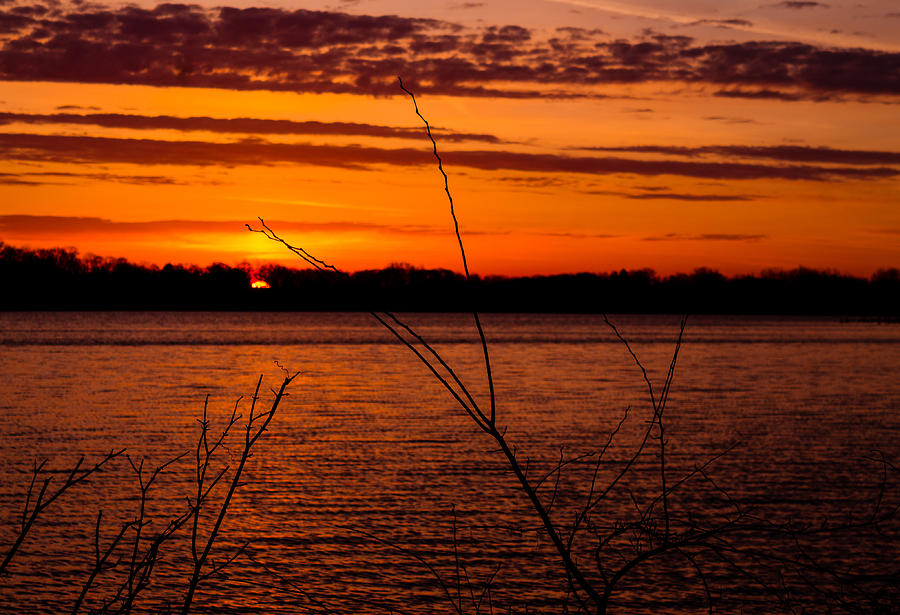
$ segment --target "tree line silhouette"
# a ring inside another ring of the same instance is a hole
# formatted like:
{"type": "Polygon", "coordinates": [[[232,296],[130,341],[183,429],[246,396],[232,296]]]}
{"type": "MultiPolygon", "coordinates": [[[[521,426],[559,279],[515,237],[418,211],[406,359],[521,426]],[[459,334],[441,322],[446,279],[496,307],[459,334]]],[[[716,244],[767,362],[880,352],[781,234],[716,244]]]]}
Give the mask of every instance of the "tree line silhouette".
{"type": "Polygon", "coordinates": [[[801,267],[790,270],[766,270],[758,274],[727,277],[713,269],[699,268],[690,273],[661,276],[649,269],[600,273],[586,273],[517,277],[473,275],[468,286],[463,275],[446,269],[427,269],[399,263],[381,269],[363,270],[348,275],[269,264],[256,268],[245,262],[234,267],[219,263],[204,267],[168,263],[162,267],[133,263],[123,258],[81,257],[75,249],[60,248],[32,250],[0,243],[0,275],[5,289],[0,295],[0,310],[239,310],[346,311],[369,310],[414,311],[470,311],[474,295],[481,311],[510,312],[563,312],[789,314],[836,315],[896,319],[900,314],[900,269],[881,269],[868,278],[801,267]],[[251,289],[253,280],[266,280],[270,289],[251,289]]]}

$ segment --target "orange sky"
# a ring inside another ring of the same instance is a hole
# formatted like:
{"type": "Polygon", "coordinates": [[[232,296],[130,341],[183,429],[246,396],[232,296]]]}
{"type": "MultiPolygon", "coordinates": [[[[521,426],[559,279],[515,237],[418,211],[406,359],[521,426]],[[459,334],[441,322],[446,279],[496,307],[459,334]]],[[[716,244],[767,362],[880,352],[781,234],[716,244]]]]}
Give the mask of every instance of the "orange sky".
{"type": "Polygon", "coordinates": [[[198,5],[80,5],[0,2],[0,240],[20,247],[72,246],[83,252],[147,262],[298,262],[244,226],[260,216],[289,240],[348,271],[401,262],[461,269],[441,180],[411,102],[396,85],[397,74],[416,92],[422,111],[434,126],[474,272],[525,274],[649,267],[666,274],[706,265],[731,274],[802,265],[868,275],[879,268],[900,266],[900,35],[900,11],[888,0],[866,3],[760,2],[644,1],[370,2],[202,3],[198,5]]]}

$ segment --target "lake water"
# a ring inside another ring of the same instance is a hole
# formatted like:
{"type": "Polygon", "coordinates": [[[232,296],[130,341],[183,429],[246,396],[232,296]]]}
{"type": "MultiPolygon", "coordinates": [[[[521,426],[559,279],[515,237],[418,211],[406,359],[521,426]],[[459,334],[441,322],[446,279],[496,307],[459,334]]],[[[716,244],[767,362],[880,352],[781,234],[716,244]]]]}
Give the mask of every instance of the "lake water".
{"type": "MultiPolygon", "coordinates": [[[[461,594],[476,593],[499,566],[488,599],[496,612],[561,613],[566,599],[566,579],[555,553],[499,452],[409,352],[367,314],[260,313],[0,313],[0,523],[0,551],[14,539],[33,460],[47,459],[50,470],[69,469],[83,453],[90,461],[117,447],[150,469],[195,446],[206,395],[214,431],[222,425],[240,395],[250,396],[259,374],[265,374],[263,390],[281,383],[280,365],[301,373],[254,452],[216,545],[217,561],[245,542],[254,561],[241,556],[220,576],[201,583],[193,611],[223,613],[414,613],[453,612],[433,574],[412,553],[428,562],[456,594],[457,571],[462,571],[461,594]]],[[[900,466],[900,326],[830,319],[703,316],[689,320],[665,416],[667,473],[671,484],[722,450],[735,446],[671,498],[671,507],[695,519],[725,515],[735,502],[774,522],[833,523],[872,509],[882,476],[875,452],[900,466]]],[[[627,351],[597,315],[484,315],[483,319],[494,365],[499,423],[534,481],[552,470],[556,462],[598,451],[629,407],[629,418],[606,455],[597,483],[611,479],[634,450],[652,413],[641,375],[627,351]]],[[[136,512],[138,483],[127,462],[122,460],[62,497],[39,519],[0,585],[0,612],[69,613],[93,562],[96,515],[102,508],[101,549],[136,512]]],[[[705,613],[703,584],[685,568],[665,561],[660,568],[641,569],[612,598],[613,613],[705,613]]],[[[410,314],[402,316],[439,349],[481,401],[488,393],[471,315],[410,314]]],[[[612,318],[642,361],[659,392],[678,335],[678,317],[620,316],[612,318]]],[[[656,449],[648,452],[593,517],[598,532],[632,516],[659,493],[656,449]]],[[[158,612],[183,596],[191,553],[183,531],[163,548],[154,576],[134,612],[158,612]]],[[[149,494],[149,534],[185,509],[194,474],[191,454],[167,469],[149,494]]],[[[594,466],[587,457],[550,476],[540,493],[548,502],[555,487],[554,519],[568,527],[586,496],[594,466]]],[[[770,603],[719,560],[708,568],[722,612],[773,612],[770,603]]],[[[896,562],[898,540],[862,536],[832,543],[828,557],[896,562]]],[[[100,576],[82,612],[99,607],[121,581],[127,558],[100,576]]],[[[235,466],[241,443],[232,438],[215,462],[235,466]]],[[[896,504],[895,473],[888,473],[889,496],[896,504]]]]}

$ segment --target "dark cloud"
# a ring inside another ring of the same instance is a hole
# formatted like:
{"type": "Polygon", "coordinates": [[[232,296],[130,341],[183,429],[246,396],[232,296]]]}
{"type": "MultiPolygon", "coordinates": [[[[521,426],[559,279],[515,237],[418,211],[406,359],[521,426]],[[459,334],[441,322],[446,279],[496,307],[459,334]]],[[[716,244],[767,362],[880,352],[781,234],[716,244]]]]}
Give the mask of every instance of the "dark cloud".
{"type": "Polygon", "coordinates": [[[634,200],[669,200],[693,202],[740,202],[756,200],[761,197],[755,195],[735,194],[707,194],[677,193],[671,192],[666,188],[654,187],[650,188],[636,188],[645,191],[638,193],[622,191],[594,190],[586,190],[581,192],[585,194],[613,196],[634,200]]]}
{"type": "Polygon", "coordinates": [[[781,8],[795,9],[818,8],[828,8],[830,5],[814,1],[788,1],[780,2],[770,6],[781,8]]]}
{"type": "Polygon", "coordinates": [[[738,234],[716,233],[694,234],[666,233],[668,234],[653,236],[649,236],[642,239],[645,241],[758,241],[768,238],[763,234],[738,234]]]}
{"type": "Polygon", "coordinates": [[[486,43],[495,43],[499,42],[506,43],[523,43],[528,42],[531,38],[531,32],[527,29],[523,27],[514,25],[507,25],[502,27],[492,26],[487,27],[482,34],[482,41],[486,43]]]}
{"type": "Polygon", "coordinates": [[[60,172],[26,172],[17,174],[11,173],[0,173],[0,184],[32,185],[34,186],[67,184],[72,182],[54,180],[92,181],[99,182],[110,182],[143,185],[188,185],[186,182],[163,176],[137,175],[123,175],[108,173],[82,173],[60,172]]]}
{"type": "MultiPolygon", "coordinates": [[[[184,132],[193,131],[205,131],[223,133],[240,133],[294,135],[305,134],[363,136],[422,139],[425,131],[420,127],[393,127],[361,123],[275,120],[247,118],[233,118],[227,119],[203,117],[150,116],[119,114],[71,114],[67,113],[47,114],[0,113],[0,125],[15,123],[40,124],[69,124],[92,125],[110,128],[125,128],[141,130],[170,129],[184,132]]],[[[497,136],[486,134],[461,133],[437,127],[431,129],[443,140],[454,142],[472,141],[492,143],[501,143],[497,136]]]]}
{"type": "Polygon", "coordinates": [[[662,192],[651,192],[653,193],[627,195],[627,198],[637,200],[672,200],[696,202],[734,202],[755,200],[757,197],[746,195],[697,194],[662,192]]]}
{"type": "MultiPolygon", "coordinates": [[[[634,190],[639,191],[587,189],[577,190],[582,194],[612,196],[635,200],[667,200],[693,202],[741,202],[752,201],[762,198],[757,195],[747,194],[721,194],[681,193],[673,192],[668,186],[633,186],[634,190]]],[[[535,189],[567,186],[575,183],[559,177],[532,177],[514,176],[496,178],[492,181],[506,182],[524,188],[535,189]]]]}
{"type": "Polygon", "coordinates": [[[701,25],[713,25],[726,28],[733,27],[751,27],[754,25],[751,21],[744,19],[701,19],[688,24],[692,26],[701,25]]]}
{"type": "Polygon", "coordinates": [[[781,91],[765,89],[754,90],[738,89],[729,89],[715,91],[713,95],[717,97],[732,98],[755,99],[768,99],[784,101],[796,101],[804,99],[801,95],[781,91]]]}
{"type": "Polygon", "coordinates": [[[510,177],[504,177],[492,178],[492,181],[496,181],[503,182],[522,187],[533,188],[541,188],[560,187],[572,183],[560,177],[552,176],[529,177],[521,176],[512,176],[510,177]]]}
{"type": "Polygon", "coordinates": [[[293,163],[352,169],[364,169],[368,165],[380,162],[396,164],[422,164],[427,159],[426,152],[415,150],[384,150],[354,146],[317,146],[306,144],[276,144],[257,140],[226,144],[198,141],[175,141],[25,134],[0,134],[0,155],[7,159],[54,162],[118,163],[148,165],[189,165],[204,166],[269,165],[279,163],[293,163]],[[385,152],[380,157],[376,152],[385,152]]]}
{"type": "Polygon", "coordinates": [[[672,155],[687,157],[710,156],[708,155],[745,158],[760,158],[788,162],[809,162],[858,165],[900,165],[900,152],[836,149],[824,147],[794,146],[765,146],[722,145],[692,147],[672,146],[593,147],[583,149],[589,151],[599,151],[645,153],[672,155]]]}
{"type": "Polygon", "coordinates": [[[580,173],[593,175],[624,174],[648,176],[669,175],[713,179],[758,179],[819,180],[843,178],[868,179],[900,176],[900,170],[882,167],[860,169],[856,168],[835,168],[799,165],[770,165],[724,162],[701,162],[670,160],[641,160],[607,157],[573,157],[549,154],[530,154],[506,152],[458,151],[441,154],[447,163],[485,170],[514,170],[536,172],[580,173]]]}
{"type": "Polygon", "coordinates": [[[753,124],[760,123],[755,120],[750,118],[746,118],[723,116],[707,116],[702,119],[713,121],[718,121],[733,124],[753,124]]]}
{"type": "Polygon", "coordinates": [[[63,182],[54,182],[23,178],[22,176],[15,174],[0,173],[0,185],[31,186],[58,185],[65,183],[63,182]]]}
{"type": "MultiPolygon", "coordinates": [[[[431,152],[421,148],[403,148],[389,149],[376,147],[270,143],[259,141],[232,143],[217,143],[197,141],[172,141],[6,133],[0,135],[0,157],[9,160],[88,163],[117,163],[151,165],[267,165],[287,163],[363,170],[379,164],[409,167],[434,164],[431,152]]],[[[595,175],[624,174],[647,176],[672,175],[711,179],[769,179],[802,180],[868,179],[891,178],[900,175],[900,170],[888,167],[829,167],[805,165],[769,165],[753,163],[670,160],[640,160],[612,157],[591,157],[492,151],[451,151],[441,152],[445,165],[492,171],[506,170],[539,173],[569,173],[595,175]]]]}
{"type": "Polygon", "coordinates": [[[570,39],[583,40],[587,40],[605,34],[604,30],[597,28],[585,28],[569,26],[562,27],[558,27],[554,30],[570,39]]]}
{"type": "MultiPolygon", "coordinates": [[[[600,31],[572,28],[558,31],[548,40],[519,25],[468,28],[447,22],[390,15],[372,16],[323,11],[225,7],[213,10],[185,4],[161,4],[152,9],[85,4],[64,6],[43,14],[0,7],[0,79],[134,84],[235,89],[397,95],[396,75],[401,75],[415,92],[460,96],[542,97],[599,95],[597,86],[605,84],[674,81],[719,86],[720,96],[818,99],[847,96],[900,95],[900,54],[867,49],[824,48],[800,43],[766,41],[701,45],[689,37],[648,33],[638,40],[610,40],[600,31]]],[[[704,20],[722,26],[748,26],[746,19],[704,20]]]]}
{"type": "Polygon", "coordinates": [[[74,110],[90,110],[99,111],[100,107],[95,106],[91,106],[85,107],[78,105],[58,105],[55,109],[59,111],[74,110]]]}
{"type": "Polygon", "coordinates": [[[527,234],[545,237],[561,238],[584,239],[609,239],[620,238],[621,235],[598,233],[587,233],[565,232],[540,231],[527,234]]]}
{"type": "Polygon", "coordinates": [[[14,9],[9,11],[0,13],[0,34],[15,33],[33,24],[35,20],[29,16],[18,14],[14,9]]]}

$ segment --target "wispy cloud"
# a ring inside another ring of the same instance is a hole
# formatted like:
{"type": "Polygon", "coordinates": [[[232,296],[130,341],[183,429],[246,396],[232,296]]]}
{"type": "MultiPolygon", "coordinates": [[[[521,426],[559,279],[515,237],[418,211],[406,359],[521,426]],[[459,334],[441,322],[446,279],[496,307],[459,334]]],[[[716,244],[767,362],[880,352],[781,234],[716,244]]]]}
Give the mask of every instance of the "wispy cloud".
{"type": "Polygon", "coordinates": [[[29,186],[38,186],[63,184],[65,182],[55,182],[32,179],[14,174],[8,174],[4,173],[0,175],[0,185],[29,186]]]}
{"type": "MultiPolygon", "coordinates": [[[[217,220],[162,220],[135,222],[114,220],[98,217],[51,216],[37,215],[0,215],[0,234],[4,239],[27,240],[61,237],[72,238],[80,236],[165,236],[171,238],[176,236],[191,237],[213,234],[246,234],[248,223],[251,227],[258,228],[257,220],[217,220]]],[[[345,234],[372,233],[398,235],[446,236],[448,232],[447,226],[409,225],[398,225],[351,221],[309,222],[265,219],[268,225],[281,231],[298,234],[345,234]]],[[[541,229],[516,231],[521,234],[554,238],[561,237],[588,239],[601,239],[616,238],[620,235],[601,233],[551,231],[541,229]]],[[[508,229],[497,230],[466,229],[466,236],[495,236],[510,235],[515,232],[508,229]]]]}
{"type": "Polygon", "coordinates": [[[739,89],[728,89],[715,91],[713,95],[722,98],[755,99],[764,99],[777,100],[789,102],[798,101],[804,99],[804,96],[800,94],[768,89],[747,90],[738,88],[739,89]]]}
{"type": "Polygon", "coordinates": [[[633,194],[627,195],[627,198],[637,200],[671,200],[697,202],[734,202],[751,201],[760,198],[752,195],[701,194],[661,192],[653,192],[642,194],[633,194]]]}
{"type": "Polygon", "coordinates": [[[748,241],[754,242],[768,238],[763,234],[740,234],[718,233],[690,234],[674,233],[666,233],[668,234],[644,237],[642,241],[737,241],[741,242],[748,241]]]}
{"type": "Polygon", "coordinates": [[[726,19],[714,19],[704,18],[687,24],[691,26],[702,25],[713,25],[724,28],[737,27],[748,28],[753,26],[753,24],[750,20],[736,18],[726,19]]]}
{"type": "MultiPolygon", "coordinates": [[[[158,116],[122,114],[74,114],[70,113],[36,114],[0,112],[0,125],[16,123],[35,124],[63,124],[90,125],[108,128],[122,128],[136,130],[174,130],[183,132],[202,131],[222,133],[277,135],[331,135],[364,136],[387,138],[423,139],[422,127],[396,127],[361,123],[277,120],[249,118],[227,118],[158,116]]],[[[434,126],[433,130],[442,141],[455,142],[471,141],[493,143],[501,143],[495,135],[458,132],[434,126]]]]}
{"type": "Polygon", "coordinates": [[[706,119],[705,120],[721,122],[729,124],[758,124],[759,122],[755,120],[750,118],[746,118],[729,116],[717,116],[707,116],[702,119],[706,119]]]}
{"type": "Polygon", "coordinates": [[[352,210],[369,211],[391,211],[391,208],[379,207],[364,205],[315,201],[292,199],[280,199],[257,197],[232,197],[230,196],[225,199],[245,202],[275,204],[299,205],[305,207],[310,207],[320,209],[352,210]]]}
{"type": "Polygon", "coordinates": [[[494,177],[492,181],[502,182],[522,187],[539,189],[564,186],[571,183],[571,182],[563,178],[555,176],[541,176],[537,177],[523,176],[494,177]]]}
{"type": "Polygon", "coordinates": [[[797,10],[801,9],[820,8],[829,8],[830,5],[814,1],[805,1],[789,0],[777,3],[769,6],[780,8],[784,8],[797,10]]]}
{"type": "Polygon", "coordinates": [[[31,185],[35,186],[67,184],[80,181],[109,182],[142,185],[187,185],[188,182],[164,176],[144,175],[124,175],[109,173],[42,172],[24,172],[20,173],[0,173],[0,184],[31,185]]]}
{"type": "MultiPolygon", "coordinates": [[[[349,145],[344,146],[272,143],[257,141],[234,143],[217,143],[198,141],[176,141],[4,133],[0,133],[0,156],[9,160],[88,163],[118,163],[148,165],[196,165],[200,166],[267,165],[286,163],[364,170],[376,165],[417,166],[434,164],[431,153],[425,149],[403,148],[392,149],[349,145]]],[[[769,165],[756,163],[682,160],[642,160],[614,157],[571,156],[500,151],[475,151],[449,150],[442,153],[445,165],[490,171],[509,170],[542,173],[568,173],[592,175],[627,174],[646,176],[672,175],[698,178],[743,180],[760,179],[804,180],[875,179],[897,177],[900,170],[889,167],[844,167],[801,165],[769,165]]]]}
{"type": "Polygon", "coordinates": [[[568,232],[540,231],[533,231],[527,234],[538,235],[543,237],[558,238],[585,239],[615,239],[623,237],[621,235],[602,233],[590,233],[568,232]]]}
{"type": "Polygon", "coordinates": [[[900,165],[900,152],[869,150],[857,150],[804,146],[767,146],[719,145],[689,147],[675,146],[640,145],[639,146],[601,147],[581,148],[588,151],[627,152],[660,154],[687,157],[710,156],[767,159],[785,162],[812,162],[857,165],[900,165]]]}
{"type": "Polygon", "coordinates": [[[874,229],[869,231],[869,232],[877,234],[900,235],[900,228],[887,228],[885,229],[874,229]]]}
{"type": "Polygon", "coordinates": [[[667,188],[652,188],[637,188],[643,192],[636,192],[605,190],[585,190],[580,192],[585,194],[620,197],[633,200],[665,200],[695,202],[740,202],[753,201],[763,197],[747,194],[722,194],[700,193],[678,193],[672,192],[667,188]]]}

